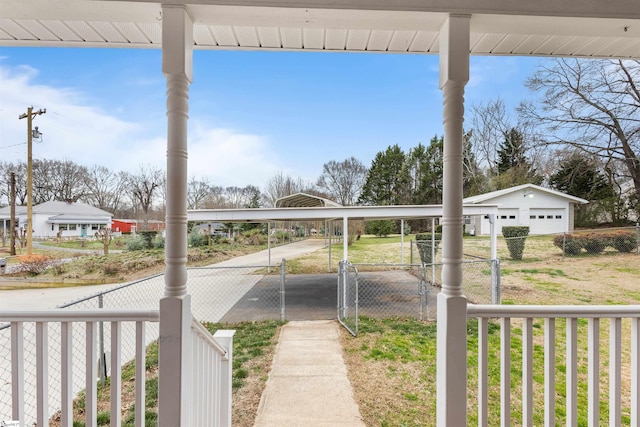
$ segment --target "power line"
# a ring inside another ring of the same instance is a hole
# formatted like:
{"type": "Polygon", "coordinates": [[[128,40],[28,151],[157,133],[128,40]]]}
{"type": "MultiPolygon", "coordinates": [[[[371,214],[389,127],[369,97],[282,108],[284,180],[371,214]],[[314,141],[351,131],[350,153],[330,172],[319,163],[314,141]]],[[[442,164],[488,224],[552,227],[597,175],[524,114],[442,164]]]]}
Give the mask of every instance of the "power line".
{"type": "Polygon", "coordinates": [[[1,146],[0,149],[5,149],[27,144],[27,142],[22,142],[24,143],[12,144],[14,145],[1,146]]]}

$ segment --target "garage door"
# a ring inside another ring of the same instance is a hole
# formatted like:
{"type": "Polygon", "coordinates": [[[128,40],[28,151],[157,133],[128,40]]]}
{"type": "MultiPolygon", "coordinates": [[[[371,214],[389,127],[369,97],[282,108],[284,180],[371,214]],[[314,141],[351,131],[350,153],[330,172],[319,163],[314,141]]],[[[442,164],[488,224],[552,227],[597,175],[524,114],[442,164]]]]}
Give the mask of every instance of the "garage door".
{"type": "Polygon", "coordinates": [[[507,226],[516,226],[520,225],[519,216],[519,209],[500,209],[496,219],[496,223],[497,229],[500,234],[502,227],[507,226]]]}
{"type": "Polygon", "coordinates": [[[565,231],[567,222],[566,213],[565,209],[538,209],[532,208],[530,211],[530,234],[546,234],[561,233],[565,231]]]}

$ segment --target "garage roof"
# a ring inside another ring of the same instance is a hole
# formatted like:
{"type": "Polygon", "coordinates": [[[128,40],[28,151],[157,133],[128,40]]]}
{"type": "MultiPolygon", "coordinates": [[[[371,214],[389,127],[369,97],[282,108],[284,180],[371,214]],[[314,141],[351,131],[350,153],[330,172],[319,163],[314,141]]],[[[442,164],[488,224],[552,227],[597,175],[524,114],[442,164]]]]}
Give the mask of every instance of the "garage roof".
{"type": "Polygon", "coordinates": [[[486,202],[500,196],[520,191],[532,190],[536,190],[551,194],[557,197],[568,199],[571,202],[581,204],[586,204],[590,201],[577,197],[558,191],[532,184],[524,184],[517,186],[469,197],[463,199],[463,203],[469,204],[473,204],[486,202]]]}

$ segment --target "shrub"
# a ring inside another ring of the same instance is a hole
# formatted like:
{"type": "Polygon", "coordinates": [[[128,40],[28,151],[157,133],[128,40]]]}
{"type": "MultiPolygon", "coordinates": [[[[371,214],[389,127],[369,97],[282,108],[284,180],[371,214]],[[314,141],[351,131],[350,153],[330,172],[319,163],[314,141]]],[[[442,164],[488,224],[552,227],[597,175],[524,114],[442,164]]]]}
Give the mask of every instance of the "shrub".
{"type": "Polygon", "coordinates": [[[38,275],[43,272],[47,269],[58,263],[58,261],[44,255],[32,254],[34,255],[26,255],[18,257],[19,264],[18,269],[19,272],[26,273],[32,276],[38,275]]]}
{"type": "Polygon", "coordinates": [[[203,246],[207,244],[207,241],[206,236],[196,229],[194,229],[188,236],[188,242],[190,247],[199,247],[203,246]]]}
{"type": "Polygon", "coordinates": [[[565,255],[578,255],[582,249],[582,245],[580,239],[576,238],[576,236],[569,234],[564,234],[554,237],[553,244],[563,250],[565,255]]]}
{"type": "Polygon", "coordinates": [[[421,260],[422,264],[429,264],[433,263],[432,254],[437,254],[438,247],[442,237],[440,233],[436,233],[434,237],[435,251],[432,251],[432,237],[430,233],[423,234],[416,234],[416,244],[421,260]]]}
{"type": "Polygon", "coordinates": [[[145,249],[146,242],[140,237],[139,236],[129,240],[127,243],[127,250],[130,251],[137,251],[145,249]]]}
{"type": "Polygon", "coordinates": [[[258,245],[265,244],[267,239],[266,235],[262,233],[260,229],[255,228],[250,230],[249,230],[242,233],[243,237],[247,240],[248,244],[253,245],[258,245]]]}
{"type": "Polygon", "coordinates": [[[638,243],[636,239],[635,233],[629,232],[619,232],[611,235],[611,246],[620,252],[627,253],[637,249],[638,243]]]}
{"type": "Polygon", "coordinates": [[[152,243],[152,247],[158,249],[163,249],[165,246],[165,238],[159,233],[153,238],[152,243]]]}
{"type": "Polygon", "coordinates": [[[153,246],[152,242],[153,240],[156,236],[158,234],[157,231],[141,231],[140,234],[141,235],[145,245],[144,248],[147,249],[151,249],[153,246]]]}
{"type": "Polygon", "coordinates": [[[602,253],[609,242],[609,236],[604,234],[600,234],[590,233],[591,234],[582,235],[578,237],[582,247],[589,253],[593,254],[597,254],[602,253]]]}
{"type": "Polygon", "coordinates": [[[102,269],[104,274],[110,276],[114,276],[120,273],[121,271],[121,266],[119,263],[115,262],[109,262],[104,264],[103,263],[102,269]]]}
{"type": "Polygon", "coordinates": [[[379,237],[385,237],[390,234],[395,233],[396,229],[396,225],[395,221],[391,220],[373,220],[366,223],[365,230],[366,234],[371,234],[375,235],[379,237]]]}
{"type": "Polygon", "coordinates": [[[502,233],[506,240],[507,245],[510,255],[513,260],[521,260],[522,258],[525,244],[525,240],[528,235],[529,231],[529,226],[503,226],[502,229],[502,233]]]}

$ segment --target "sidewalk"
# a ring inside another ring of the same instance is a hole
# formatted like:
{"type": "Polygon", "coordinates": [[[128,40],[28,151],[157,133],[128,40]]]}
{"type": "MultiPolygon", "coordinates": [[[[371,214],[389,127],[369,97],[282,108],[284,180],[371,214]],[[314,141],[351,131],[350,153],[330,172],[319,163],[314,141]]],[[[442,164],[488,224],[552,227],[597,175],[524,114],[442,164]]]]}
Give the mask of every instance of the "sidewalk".
{"type": "Polygon", "coordinates": [[[339,326],[336,321],[325,320],[321,321],[293,321],[282,327],[266,387],[262,395],[254,427],[322,427],[336,426],[365,427],[355,400],[342,355],[342,348],[339,341],[339,326]]]}

